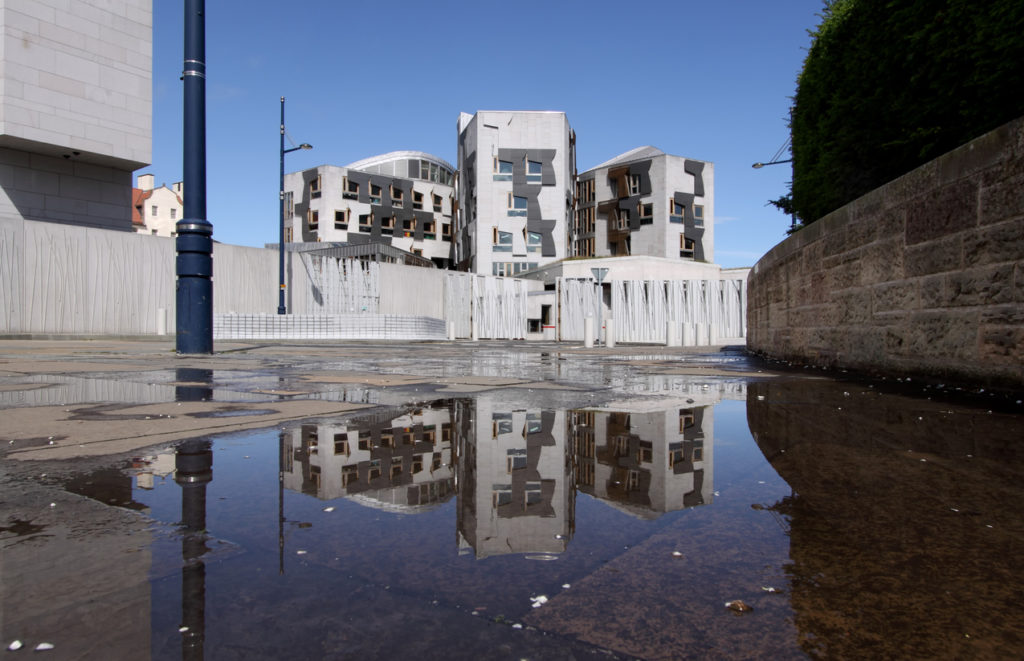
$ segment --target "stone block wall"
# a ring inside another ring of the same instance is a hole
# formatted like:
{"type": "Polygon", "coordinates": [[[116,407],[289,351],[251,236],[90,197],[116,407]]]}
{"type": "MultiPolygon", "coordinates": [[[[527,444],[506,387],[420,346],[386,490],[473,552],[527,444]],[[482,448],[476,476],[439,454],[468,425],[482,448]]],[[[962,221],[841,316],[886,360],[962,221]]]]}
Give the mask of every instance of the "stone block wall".
{"type": "Polygon", "coordinates": [[[748,349],[761,355],[813,364],[900,375],[920,375],[968,383],[1012,387],[1024,386],[1024,117],[1007,124],[867,194],[806,227],[773,248],[753,267],[748,280],[748,349]]]}

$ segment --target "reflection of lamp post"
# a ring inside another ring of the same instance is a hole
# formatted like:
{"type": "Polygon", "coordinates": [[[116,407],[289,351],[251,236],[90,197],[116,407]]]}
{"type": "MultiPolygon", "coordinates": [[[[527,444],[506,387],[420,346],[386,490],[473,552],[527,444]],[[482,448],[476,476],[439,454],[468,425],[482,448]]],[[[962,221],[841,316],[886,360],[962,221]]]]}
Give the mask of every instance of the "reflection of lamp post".
{"type": "Polygon", "coordinates": [[[210,441],[192,440],[180,444],[175,453],[175,481],[182,489],[181,523],[183,527],[182,542],[182,659],[202,659],[205,635],[205,566],[202,557],[206,550],[206,489],[212,478],[212,453],[210,441]]]}
{"type": "Polygon", "coordinates": [[[284,145],[285,135],[285,122],[284,118],[285,102],[285,96],[280,98],[281,106],[280,143],[280,167],[279,190],[280,221],[279,234],[279,296],[278,315],[286,315],[285,298],[285,289],[284,256],[285,251],[284,232],[285,198],[284,193],[284,155],[293,151],[313,149],[311,144],[303,143],[296,147],[285,149],[284,145]]]}

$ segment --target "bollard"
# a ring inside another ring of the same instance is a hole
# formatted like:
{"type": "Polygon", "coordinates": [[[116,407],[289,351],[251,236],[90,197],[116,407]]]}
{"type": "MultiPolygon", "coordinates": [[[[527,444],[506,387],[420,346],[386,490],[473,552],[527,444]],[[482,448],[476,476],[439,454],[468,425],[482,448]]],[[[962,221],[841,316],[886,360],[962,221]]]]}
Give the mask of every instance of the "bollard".
{"type": "Polygon", "coordinates": [[[666,324],[666,346],[671,347],[680,346],[680,327],[678,322],[672,321],[668,321],[666,324]]]}
{"type": "Polygon", "coordinates": [[[157,313],[157,334],[164,337],[167,333],[167,319],[166,308],[158,308],[157,313]]]}
{"type": "Polygon", "coordinates": [[[708,324],[708,336],[707,341],[708,345],[715,345],[718,339],[717,334],[717,326],[713,324],[708,324]]]}
{"type": "Polygon", "coordinates": [[[448,321],[448,341],[456,341],[456,326],[454,321],[448,321]]]}
{"type": "Polygon", "coordinates": [[[695,333],[694,324],[690,323],[685,323],[682,328],[683,333],[682,346],[695,346],[695,333]]]}
{"type": "Polygon", "coordinates": [[[614,320],[610,318],[605,320],[605,334],[606,332],[605,343],[607,348],[615,348],[614,329],[614,320]]]}
{"type": "Polygon", "coordinates": [[[592,316],[587,316],[584,320],[584,344],[585,348],[592,348],[594,345],[594,320],[592,316]]]}

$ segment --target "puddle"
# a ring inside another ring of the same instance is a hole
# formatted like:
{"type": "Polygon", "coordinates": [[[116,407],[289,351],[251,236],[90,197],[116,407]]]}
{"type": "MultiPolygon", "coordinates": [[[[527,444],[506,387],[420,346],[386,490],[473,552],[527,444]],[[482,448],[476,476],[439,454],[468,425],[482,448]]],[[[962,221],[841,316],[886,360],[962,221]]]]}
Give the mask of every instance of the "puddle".
{"type": "MultiPolygon", "coordinates": [[[[118,633],[128,656],[208,658],[794,658],[1015,657],[1024,647],[1019,618],[1019,559],[1024,530],[1016,505],[1022,498],[1021,417],[889,394],[832,380],[694,381],[673,376],[625,382],[621,400],[560,408],[545,394],[505,391],[384,408],[355,416],[193,441],[121,466],[75,475],[65,489],[107,505],[135,509],[178,533],[131,537],[141,548],[126,565],[118,548],[103,547],[102,535],[79,541],[76,554],[110,556],[89,566],[120,586],[111,596],[75,592],[73,584],[49,595],[57,610],[117,604],[123,592],[135,594],[147,617],[125,621],[118,633]]],[[[0,545],[22,531],[43,523],[2,521],[0,545]]],[[[37,560],[11,555],[11,571],[37,560]]]]}

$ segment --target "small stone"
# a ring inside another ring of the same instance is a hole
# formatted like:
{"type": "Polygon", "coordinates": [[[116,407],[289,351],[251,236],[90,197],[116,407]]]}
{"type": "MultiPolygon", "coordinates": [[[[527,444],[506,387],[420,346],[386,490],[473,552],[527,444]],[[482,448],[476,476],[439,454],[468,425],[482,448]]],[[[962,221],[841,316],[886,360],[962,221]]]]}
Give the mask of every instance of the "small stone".
{"type": "Polygon", "coordinates": [[[725,603],[726,607],[735,612],[740,612],[738,613],[753,611],[752,607],[748,605],[741,600],[733,600],[725,603]]]}

